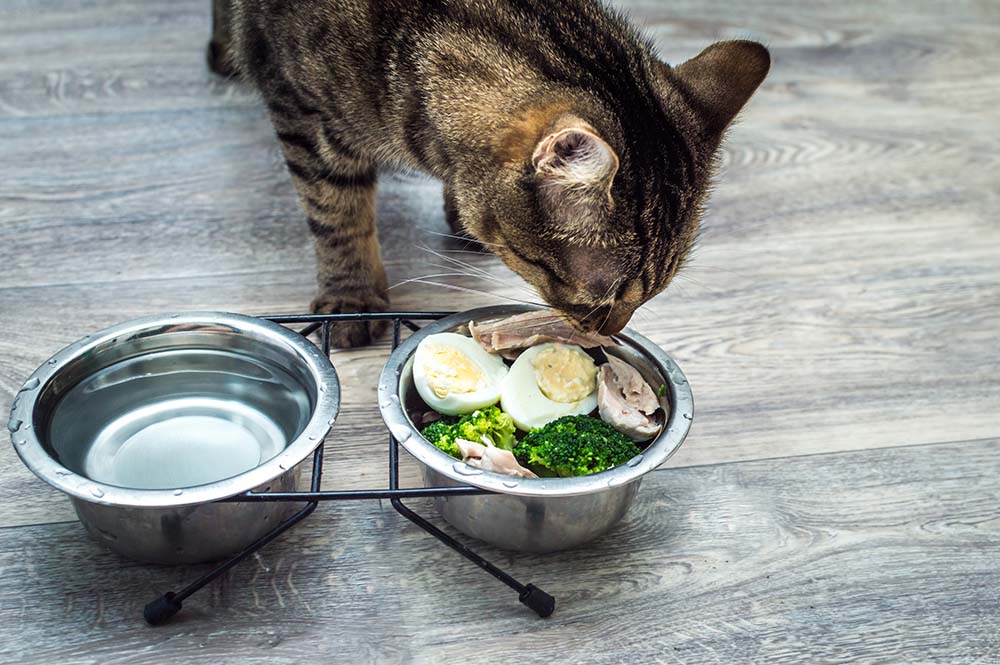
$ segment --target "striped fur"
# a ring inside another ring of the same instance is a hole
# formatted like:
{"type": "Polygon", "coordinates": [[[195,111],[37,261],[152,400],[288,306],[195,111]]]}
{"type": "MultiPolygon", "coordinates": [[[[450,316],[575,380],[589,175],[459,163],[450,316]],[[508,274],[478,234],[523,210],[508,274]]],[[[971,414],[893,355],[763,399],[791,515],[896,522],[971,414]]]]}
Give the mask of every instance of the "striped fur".
{"type": "MultiPolygon", "coordinates": [[[[676,69],[658,61],[650,45],[624,20],[595,0],[234,0],[217,0],[215,30],[208,57],[217,70],[237,73],[258,87],[267,105],[317,243],[320,291],[313,308],[321,312],[387,308],[386,283],[375,232],[374,205],[377,165],[399,165],[423,170],[445,181],[448,220],[488,246],[537,289],[547,301],[576,319],[582,328],[619,331],[639,305],[665,288],[692,245],[715,154],[725,129],[766,75],[770,63],[766,49],[752,42],[721,42],[676,69]]],[[[365,344],[376,331],[359,325],[337,331],[339,345],[365,344]]]]}

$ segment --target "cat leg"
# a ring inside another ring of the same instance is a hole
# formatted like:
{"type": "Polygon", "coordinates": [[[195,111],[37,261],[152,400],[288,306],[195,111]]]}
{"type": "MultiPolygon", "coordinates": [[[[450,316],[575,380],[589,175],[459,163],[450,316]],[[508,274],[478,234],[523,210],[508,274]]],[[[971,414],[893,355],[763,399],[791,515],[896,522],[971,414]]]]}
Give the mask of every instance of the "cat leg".
{"type": "Polygon", "coordinates": [[[228,78],[238,78],[238,72],[234,63],[230,47],[231,39],[230,21],[231,9],[231,0],[212,0],[212,36],[207,48],[206,57],[209,68],[215,73],[228,78]]]}
{"type": "MultiPolygon", "coordinates": [[[[377,173],[374,164],[324,150],[321,157],[319,145],[308,134],[289,131],[278,122],[278,136],[314,240],[317,258],[319,292],[312,304],[313,312],[322,314],[384,311],[388,309],[387,283],[376,230],[375,203],[377,173]]],[[[345,348],[367,345],[386,329],[386,322],[351,322],[334,324],[331,329],[331,340],[334,347],[345,348]]]]}

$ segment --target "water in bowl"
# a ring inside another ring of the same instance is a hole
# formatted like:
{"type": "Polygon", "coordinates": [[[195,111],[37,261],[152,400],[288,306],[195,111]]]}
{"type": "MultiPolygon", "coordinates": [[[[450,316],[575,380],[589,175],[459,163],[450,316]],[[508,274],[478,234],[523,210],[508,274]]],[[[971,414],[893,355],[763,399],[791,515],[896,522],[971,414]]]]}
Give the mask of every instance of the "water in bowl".
{"type": "Polygon", "coordinates": [[[269,361],[229,351],[188,349],[154,352],[113,364],[91,375],[65,393],[55,409],[49,428],[49,441],[60,461],[71,470],[98,482],[135,489],[167,489],[199,486],[234,476],[254,468],[277,455],[303,431],[310,413],[310,394],[292,375],[269,361]]]}

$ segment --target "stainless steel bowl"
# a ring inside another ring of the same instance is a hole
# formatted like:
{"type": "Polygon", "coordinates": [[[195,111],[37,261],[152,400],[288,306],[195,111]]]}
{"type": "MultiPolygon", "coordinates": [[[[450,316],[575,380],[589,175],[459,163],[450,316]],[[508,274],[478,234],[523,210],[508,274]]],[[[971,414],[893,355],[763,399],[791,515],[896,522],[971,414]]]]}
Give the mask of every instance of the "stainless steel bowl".
{"type": "Polygon", "coordinates": [[[215,312],[164,315],[127,322],[86,337],[55,355],[29,378],[15,398],[8,426],[14,447],[25,464],[44,481],[70,496],[80,520],[94,537],[122,555],[142,561],[172,564],[215,560],[235,552],[260,537],[294,509],[294,505],[273,503],[213,503],[247,491],[293,491],[297,487],[298,465],[313,452],[327,434],[339,410],[339,380],[328,358],[309,341],[275,323],[244,316],[215,312]]]}
{"type": "Polygon", "coordinates": [[[693,418],[693,399],[689,384],[679,367],[667,354],[648,339],[628,329],[615,337],[621,346],[605,349],[635,366],[652,386],[666,385],[665,401],[669,415],[662,433],[639,455],[623,466],[589,476],[568,478],[516,479],[473,468],[440,451],[424,439],[408,415],[408,410],[418,399],[412,377],[413,354],[422,339],[439,332],[465,332],[468,322],[490,320],[536,309],[529,306],[499,306],[463,312],[428,325],[402,343],[392,355],[382,373],[378,391],[382,417],[392,433],[412,456],[422,463],[425,486],[471,485],[499,493],[491,495],[439,498],[435,500],[442,517],[465,534],[509,550],[548,552],[579,546],[603,534],[621,520],[636,495],[643,476],[666,462],[685,440],[693,418]]]}

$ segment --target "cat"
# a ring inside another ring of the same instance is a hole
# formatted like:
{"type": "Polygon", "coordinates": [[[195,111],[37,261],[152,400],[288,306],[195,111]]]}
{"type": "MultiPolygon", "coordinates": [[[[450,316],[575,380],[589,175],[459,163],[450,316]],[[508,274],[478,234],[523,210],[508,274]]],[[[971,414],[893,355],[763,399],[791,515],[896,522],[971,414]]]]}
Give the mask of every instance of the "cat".
{"type": "MultiPolygon", "coordinates": [[[[311,306],[316,313],[386,311],[389,303],[375,220],[376,169],[381,165],[412,167],[444,182],[446,218],[453,229],[483,243],[581,329],[610,335],[622,329],[639,306],[663,290],[683,264],[695,237],[722,134],[768,74],[771,56],[763,45],[745,40],[717,42],[678,67],[660,62],[653,48],[621,15],[594,0],[215,0],[208,60],[213,70],[251,82],[263,96],[316,244],[319,292],[311,306]]],[[[366,345],[381,332],[382,323],[336,324],[332,337],[335,347],[366,345]]]]}

